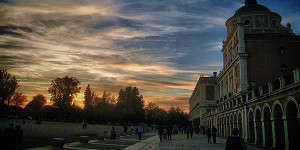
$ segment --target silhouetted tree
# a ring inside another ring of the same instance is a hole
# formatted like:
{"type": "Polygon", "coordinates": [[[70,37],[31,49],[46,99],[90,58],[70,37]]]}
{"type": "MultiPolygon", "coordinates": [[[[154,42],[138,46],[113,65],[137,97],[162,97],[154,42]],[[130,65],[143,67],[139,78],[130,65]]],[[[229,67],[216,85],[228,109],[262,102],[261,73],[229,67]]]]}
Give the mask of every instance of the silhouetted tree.
{"type": "Polygon", "coordinates": [[[19,86],[18,83],[19,81],[16,80],[15,76],[11,76],[11,74],[5,69],[0,69],[0,104],[4,104],[6,100],[7,101],[7,105],[9,105],[11,98],[14,94],[16,90],[17,90],[19,86]]]}
{"type": "Polygon", "coordinates": [[[61,118],[65,118],[69,115],[71,107],[71,105],[75,97],[79,93],[81,88],[79,87],[78,87],[80,83],[75,77],[70,77],[66,76],[62,78],[56,78],[56,79],[52,81],[51,86],[48,90],[48,91],[51,95],[51,99],[49,99],[53,102],[53,106],[56,108],[57,108],[61,115],[61,118]]]}
{"type": "Polygon", "coordinates": [[[150,124],[160,124],[164,122],[166,118],[167,114],[167,112],[163,109],[159,107],[156,103],[152,102],[148,102],[148,105],[146,105],[145,110],[145,114],[147,123],[150,124]]]}
{"type": "Polygon", "coordinates": [[[58,119],[56,118],[60,115],[58,114],[57,113],[57,109],[52,106],[48,105],[45,105],[43,108],[43,118],[46,119],[51,120],[58,119]]]}
{"type": "Polygon", "coordinates": [[[119,112],[122,118],[127,120],[121,120],[124,121],[135,122],[135,123],[139,122],[144,121],[145,115],[145,110],[143,109],[144,105],[144,103],[143,96],[139,94],[138,88],[129,86],[124,89],[126,90],[120,90],[117,104],[116,105],[118,111],[119,109],[119,112]]]}
{"type": "Polygon", "coordinates": [[[27,97],[21,93],[20,92],[16,92],[13,96],[11,100],[11,101],[10,105],[18,107],[23,107],[25,102],[27,101],[27,97]]]}
{"type": "Polygon", "coordinates": [[[105,104],[103,103],[110,104],[114,104],[115,103],[115,99],[113,95],[110,94],[112,93],[108,93],[107,94],[106,89],[103,93],[101,100],[101,103],[105,104]]]}
{"type": "Polygon", "coordinates": [[[185,112],[184,114],[184,110],[178,107],[177,108],[173,107],[171,107],[168,112],[167,117],[166,119],[168,123],[173,124],[178,124],[176,125],[183,124],[188,124],[188,116],[185,112]]]}
{"type": "Polygon", "coordinates": [[[42,117],[43,113],[43,108],[46,103],[47,102],[45,97],[41,94],[37,94],[37,95],[33,97],[32,101],[31,101],[25,106],[25,110],[27,113],[29,115],[35,118],[39,118],[42,117]]]}
{"type": "Polygon", "coordinates": [[[82,117],[81,119],[83,111],[81,107],[80,107],[74,103],[73,104],[71,107],[71,114],[69,119],[72,121],[78,121],[82,119],[82,117]]]}
{"type": "Polygon", "coordinates": [[[93,106],[94,101],[93,103],[94,99],[93,94],[89,83],[88,86],[87,85],[86,89],[84,93],[84,97],[85,101],[84,100],[85,107],[84,105],[84,110],[90,110],[94,107],[93,106]]]}

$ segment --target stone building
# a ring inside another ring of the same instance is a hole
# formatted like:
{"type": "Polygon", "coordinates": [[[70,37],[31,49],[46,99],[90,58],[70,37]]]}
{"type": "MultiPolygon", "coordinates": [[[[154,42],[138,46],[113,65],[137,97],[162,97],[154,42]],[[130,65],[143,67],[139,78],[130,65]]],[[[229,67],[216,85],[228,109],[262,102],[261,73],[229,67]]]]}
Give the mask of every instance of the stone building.
{"type": "Polygon", "coordinates": [[[190,107],[189,119],[192,123],[194,127],[199,127],[200,123],[201,125],[205,124],[199,119],[202,118],[204,114],[208,113],[211,111],[216,109],[217,104],[215,100],[218,97],[217,92],[217,87],[215,86],[216,78],[216,72],[214,72],[214,76],[210,77],[208,77],[200,76],[193,93],[189,101],[190,107]]]}
{"type": "Polygon", "coordinates": [[[200,78],[190,99],[190,119],[193,123],[199,120],[199,124],[208,127],[216,126],[218,130],[218,135],[225,138],[230,135],[232,129],[236,127],[240,129],[240,135],[244,138],[246,142],[267,147],[291,149],[296,149],[299,139],[300,127],[300,83],[299,79],[300,37],[294,34],[290,26],[286,27],[281,25],[281,16],[262,5],[257,4],[256,0],[246,0],[245,5],[236,11],[234,15],[226,21],[228,37],[223,43],[223,64],[224,68],[214,80],[214,85],[217,91],[215,99],[208,105],[204,103],[197,97],[201,97],[201,85],[200,78]],[[197,103],[198,100],[199,106],[196,107],[197,103]],[[203,108],[209,108],[204,111],[203,108]],[[198,116],[199,119],[195,120],[198,116]]]}

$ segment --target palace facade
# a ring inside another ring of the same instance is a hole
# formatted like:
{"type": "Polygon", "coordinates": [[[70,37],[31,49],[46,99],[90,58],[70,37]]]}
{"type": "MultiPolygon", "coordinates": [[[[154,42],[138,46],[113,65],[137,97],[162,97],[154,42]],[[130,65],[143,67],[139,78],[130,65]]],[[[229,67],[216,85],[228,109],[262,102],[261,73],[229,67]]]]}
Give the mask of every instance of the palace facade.
{"type": "Polygon", "coordinates": [[[300,36],[294,34],[289,23],[286,27],[281,25],[281,15],[271,11],[265,6],[258,4],[256,0],[246,0],[245,5],[236,11],[234,15],[226,21],[228,37],[223,43],[223,69],[218,76],[214,73],[213,77],[208,77],[200,76],[195,88],[189,100],[190,108],[189,119],[195,127],[203,126],[210,127],[215,126],[218,130],[218,136],[226,138],[231,135],[231,130],[236,127],[240,129],[240,135],[244,138],[246,142],[271,148],[286,149],[298,149],[300,140],[300,81],[299,77],[300,55],[300,36]]]}

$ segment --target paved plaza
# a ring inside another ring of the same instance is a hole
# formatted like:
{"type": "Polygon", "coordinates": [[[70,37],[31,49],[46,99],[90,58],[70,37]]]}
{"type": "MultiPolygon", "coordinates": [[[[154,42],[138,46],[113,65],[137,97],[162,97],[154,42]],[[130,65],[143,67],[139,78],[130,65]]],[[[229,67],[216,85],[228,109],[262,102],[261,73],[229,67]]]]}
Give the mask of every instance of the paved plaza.
{"type": "MultiPolygon", "coordinates": [[[[207,144],[207,139],[205,135],[194,135],[193,138],[186,138],[186,135],[180,134],[173,134],[172,140],[163,140],[161,143],[157,134],[153,132],[143,134],[143,139],[138,141],[137,135],[131,135],[118,137],[117,139],[113,140],[108,139],[102,140],[91,140],[87,143],[81,143],[77,142],[69,143],[64,144],[64,149],[76,150],[80,149],[91,150],[101,149],[102,150],[122,150],[120,149],[129,150],[225,150],[225,145],[226,139],[217,138],[217,143],[215,144],[211,143],[207,144]]],[[[247,145],[247,150],[266,150],[262,148],[250,145],[247,145]]],[[[44,149],[52,149],[51,145],[50,146],[42,147],[33,149],[31,150],[44,149]]]]}
{"type": "MultiPolygon", "coordinates": [[[[157,135],[151,138],[147,139],[147,142],[143,142],[146,143],[142,146],[139,145],[139,143],[126,148],[126,150],[134,149],[147,150],[224,150],[226,141],[225,139],[217,138],[217,143],[215,144],[211,143],[207,144],[207,137],[204,135],[193,135],[193,138],[186,138],[186,135],[178,134],[173,134],[172,139],[173,140],[163,140],[161,143],[157,135]]],[[[245,145],[247,146],[247,150],[264,150],[266,149],[250,145],[245,145]]]]}

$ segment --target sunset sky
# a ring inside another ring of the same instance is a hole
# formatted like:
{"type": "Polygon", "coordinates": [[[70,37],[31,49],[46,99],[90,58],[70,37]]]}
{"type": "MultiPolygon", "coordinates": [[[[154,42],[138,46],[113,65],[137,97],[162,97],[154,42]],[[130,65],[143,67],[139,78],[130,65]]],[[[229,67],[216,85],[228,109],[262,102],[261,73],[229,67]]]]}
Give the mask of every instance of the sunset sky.
{"type": "MultiPolygon", "coordinates": [[[[47,92],[52,80],[58,77],[70,76],[75,77],[80,81],[81,92],[76,99],[76,104],[82,105],[85,87],[90,83],[92,90],[101,95],[104,90],[118,97],[119,90],[129,86],[134,86],[138,87],[146,102],[151,101],[168,110],[172,106],[178,106],[188,111],[188,102],[198,79],[200,75],[211,76],[214,71],[219,72],[222,68],[222,40],[226,40],[227,35],[225,25],[225,21],[233,15],[237,9],[244,5],[244,0],[16,0],[10,1],[0,1],[0,67],[5,68],[20,81],[20,91],[28,97],[28,101],[32,100],[32,95],[43,94],[49,100],[51,95],[47,92]]],[[[258,3],[266,6],[272,11],[282,16],[282,23],[285,27],[289,21],[295,34],[300,35],[300,0],[258,0],[258,3]]]]}

